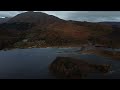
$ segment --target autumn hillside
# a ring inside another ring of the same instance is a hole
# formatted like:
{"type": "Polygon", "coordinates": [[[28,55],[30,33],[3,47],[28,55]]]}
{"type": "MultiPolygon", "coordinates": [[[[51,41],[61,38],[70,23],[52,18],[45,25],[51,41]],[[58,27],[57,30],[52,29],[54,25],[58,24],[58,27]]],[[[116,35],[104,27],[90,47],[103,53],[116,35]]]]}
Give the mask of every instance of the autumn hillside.
{"type": "Polygon", "coordinates": [[[120,34],[120,32],[119,28],[114,28],[110,25],[108,25],[101,23],[82,22],[78,21],[69,21],[63,20],[57,17],[43,13],[39,12],[26,12],[19,14],[9,20],[5,23],[0,24],[0,49],[11,47],[11,48],[18,47],[30,47],[35,46],[33,47],[49,46],[53,46],[70,45],[74,44],[75,45],[88,44],[88,42],[90,42],[94,44],[103,44],[107,46],[112,46],[114,40],[114,46],[118,46],[120,45],[119,41],[118,43],[120,36],[117,34],[120,34]],[[114,37],[116,38],[113,38],[114,37]]]}

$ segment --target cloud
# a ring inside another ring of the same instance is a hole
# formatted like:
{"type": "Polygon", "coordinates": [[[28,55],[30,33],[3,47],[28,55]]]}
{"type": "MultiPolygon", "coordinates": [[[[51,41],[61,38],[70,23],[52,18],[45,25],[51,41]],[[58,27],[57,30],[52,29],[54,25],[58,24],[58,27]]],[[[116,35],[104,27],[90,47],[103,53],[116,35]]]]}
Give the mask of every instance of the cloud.
{"type": "Polygon", "coordinates": [[[84,21],[89,21],[94,22],[99,21],[97,22],[102,21],[120,21],[120,11],[54,11],[56,12],[52,11],[44,11],[49,14],[55,15],[63,19],[69,20],[84,21]]]}
{"type": "MultiPolygon", "coordinates": [[[[66,19],[66,20],[71,18],[74,18],[74,15],[76,16],[79,13],[79,14],[85,14],[88,13],[88,11],[42,11],[46,13],[51,14],[52,15],[58,16],[59,18],[66,19]]],[[[78,16],[77,16],[78,17],[78,16]]],[[[76,17],[75,17],[76,18],[76,17]]]]}
{"type": "MultiPolygon", "coordinates": [[[[84,21],[98,22],[101,21],[120,21],[120,11],[41,11],[46,13],[49,14],[54,15],[62,19],[69,20],[84,21]]],[[[20,13],[24,12],[26,11],[0,11],[0,17],[12,17],[20,13]]]]}
{"type": "Polygon", "coordinates": [[[24,11],[0,11],[0,17],[12,17],[24,11]]]}

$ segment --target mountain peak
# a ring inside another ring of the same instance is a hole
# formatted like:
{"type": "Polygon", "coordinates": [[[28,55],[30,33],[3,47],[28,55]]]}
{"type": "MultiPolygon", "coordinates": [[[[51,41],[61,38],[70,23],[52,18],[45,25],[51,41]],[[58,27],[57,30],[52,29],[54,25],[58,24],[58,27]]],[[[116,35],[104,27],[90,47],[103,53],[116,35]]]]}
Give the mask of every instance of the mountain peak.
{"type": "Polygon", "coordinates": [[[11,19],[10,19],[8,23],[22,22],[30,23],[43,24],[48,23],[52,23],[58,21],[56,22],[60,21],[64,21],[63,20],[55,16],[46,14],[46,13],[41,12],[27,11],[29,12],[24,12],[17,15],[11,19]]]}

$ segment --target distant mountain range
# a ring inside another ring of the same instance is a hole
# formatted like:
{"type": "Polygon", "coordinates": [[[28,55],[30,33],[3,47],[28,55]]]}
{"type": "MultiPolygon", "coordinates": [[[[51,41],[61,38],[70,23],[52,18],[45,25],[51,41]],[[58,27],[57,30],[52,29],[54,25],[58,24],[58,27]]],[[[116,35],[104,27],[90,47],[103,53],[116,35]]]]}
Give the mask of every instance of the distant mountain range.
{"type": "Polygon", "coordinates": [[[0,27],[0,48],[15,47],[32,47],[32,46],[36,47],[47,46],[51,46],[74,45],[88,44],[88,42],[92,42],[94,44],[103,44],[109,46],[113,44],[113,40],[116,47],[120,45],[119,41],[120,39],[120,32],[119,28],[114,28],[113,25],[115,26],[115,25],[119,26],[120,23],[116,23],[112,22],[113,23],[106,22],[94,23],[90,22],[86,22],[66,20],[61,19],[52,15],[49,15],[45,13],[40,12],[36,12],[28,11],[30,12],[26,12],[16,15],[15,17],[2,19],[0,21],[1,22],[0,27]]]}

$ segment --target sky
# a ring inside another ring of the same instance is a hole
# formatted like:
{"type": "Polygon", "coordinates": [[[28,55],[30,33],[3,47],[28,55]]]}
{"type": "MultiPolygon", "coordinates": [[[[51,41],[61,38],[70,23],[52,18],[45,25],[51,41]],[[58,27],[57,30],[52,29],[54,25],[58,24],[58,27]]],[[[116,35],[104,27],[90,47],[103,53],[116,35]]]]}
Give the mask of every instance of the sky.
{"type": "MultiPolygon", "coordinates": [[[[120,11],[40,11],[51,15],[52,15],[56,16],[62,19],[69,20],[84,21],[94,22],[109,21],[113,21],[120,22],[120,11]]],[[[12,17],[20,13],[24,12],[26,11],[0,11],[0,16],[1,18],[8,17],[12,17]]]]}

